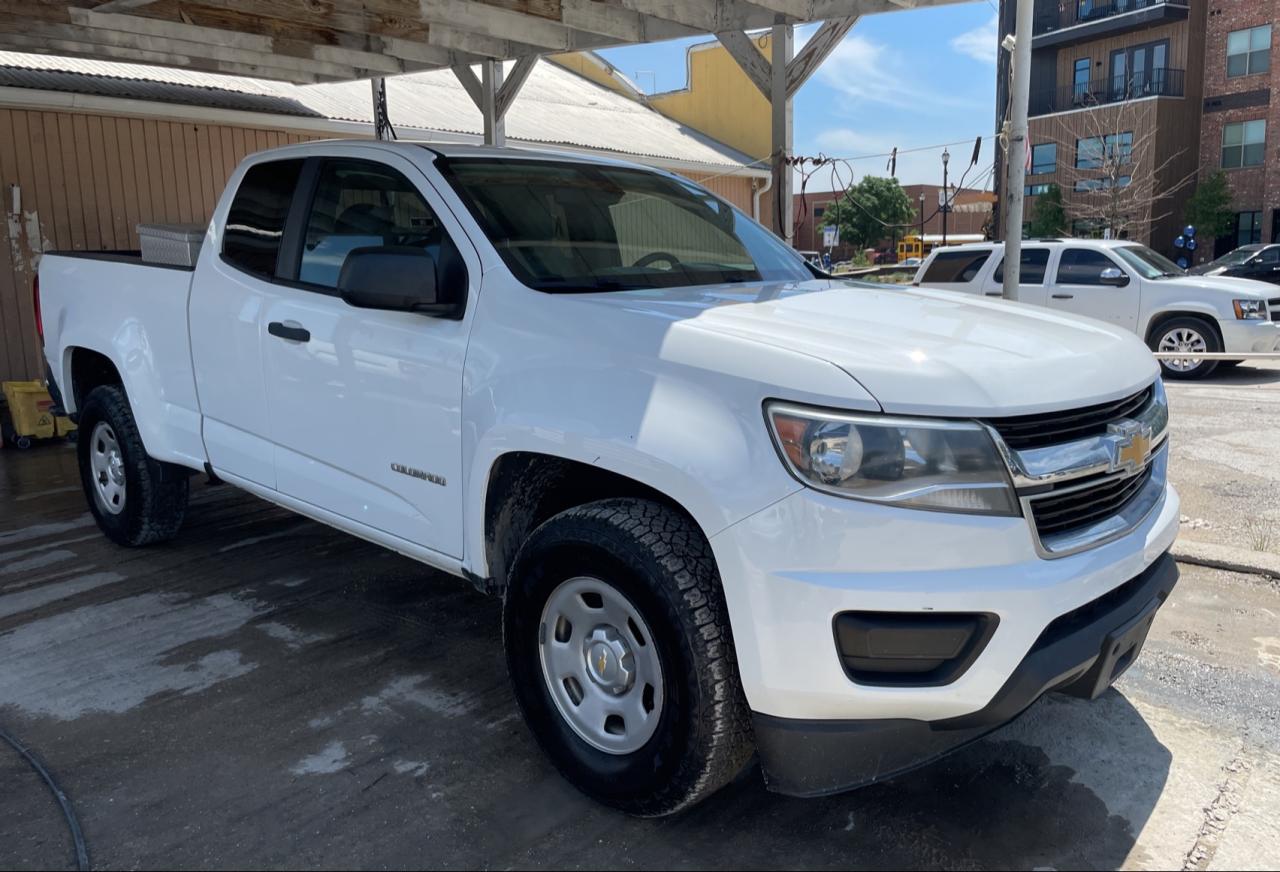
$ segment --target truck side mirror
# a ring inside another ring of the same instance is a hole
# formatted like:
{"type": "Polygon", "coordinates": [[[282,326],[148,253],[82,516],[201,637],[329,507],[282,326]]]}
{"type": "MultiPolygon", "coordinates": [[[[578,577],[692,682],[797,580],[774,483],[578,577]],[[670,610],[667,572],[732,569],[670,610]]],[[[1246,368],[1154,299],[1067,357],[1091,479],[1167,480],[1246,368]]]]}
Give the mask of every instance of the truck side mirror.
{"type": "Polygon", "coordinates": [[[336,286],[344,302],[354,307],[383,310],[415,312],[437,317],[461,319],[465,300],[465,288],[442,287],[437,283],[438,266],[436,258],[428,251],[421,248],[402,246],[379,246],[354,249],[345,257],[336,286]]]}
{"type": "Polygon", "coordinates": [[[1123,287],[1128,285],[1130,280],[1127,274],[1118,268],[1114,267],[1109,267],[1102,269],[1099,275],[1100,284],[1115,287],[1123,287]]]}

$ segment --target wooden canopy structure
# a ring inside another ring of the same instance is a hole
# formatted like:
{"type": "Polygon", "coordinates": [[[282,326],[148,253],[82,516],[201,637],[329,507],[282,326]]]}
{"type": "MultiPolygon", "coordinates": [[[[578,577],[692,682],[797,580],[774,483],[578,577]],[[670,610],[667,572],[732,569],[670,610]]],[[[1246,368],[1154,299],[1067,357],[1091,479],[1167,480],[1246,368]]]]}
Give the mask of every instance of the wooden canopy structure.
{"type": "Polygon", "coordinates": [[[690,35],[715,34],[773,105],[773,195],[780,234],[790,238],[791,98],[861,16],[964,0],[549,0],[6,0],[0,7],[0,49],[132,62],[302,83],[372,79],[375,108],[385,100],[382,77],[451,67],[485,116],[485,140],[498,145],[503,141],[502,118],[539,54],[661,41],[690,35]],[[793,58],[793,25],[817,21],[824,25],[793,58]],[[745,32],[772,27],[772,58],[765,58],[745,32]],[[516,61],[504,80],[503,61],[516,61]]]}

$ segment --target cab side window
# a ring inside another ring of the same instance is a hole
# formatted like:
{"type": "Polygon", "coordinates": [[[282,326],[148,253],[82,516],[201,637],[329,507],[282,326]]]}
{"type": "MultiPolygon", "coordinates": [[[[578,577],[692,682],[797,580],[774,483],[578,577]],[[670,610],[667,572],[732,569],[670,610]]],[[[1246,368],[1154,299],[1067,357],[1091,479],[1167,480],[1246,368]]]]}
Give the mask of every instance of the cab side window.
{"type": "Polygon", "coordinates": [[[921,284],[938,283],[968,283],[974,280],[990,256],[991,250],[979,250],[977,251],[945,251],[938,254],[929,266],[921,280],[921,284]]]}
{"type": "Polygon", "coordinates": [[[301,159],[260,162],[250,167],[243,178],[230,207],[224,230],[222,254],[225,261],[240,270],[265,279],[276,277],[278,258],[288,214],[303,163],[301,159]]]}
{"type": "MultiPolygon", "coordinates": [[[[1049,256],[1049,250],[1041,248],[1035,249],[1028,249],[1021,249],[1019,284],[1024,285],[1043,285],[1049,256]]],[[[993,274],[993,281],[998,284],[1004,281],[1003,258],[993,274]]]]}
{"type": "Polygon", "coordinates": [[[1057,272],[1057,283],[1073,285],[1103,285],[1101,278],[1102,271],[1109,268],[1118,268],[1116,263],[1103,253],[1091,249],[1069,248],[1062,253],[1057,272]]]}
{"type": "Polygon", "coordinates": [[[337,288],[344,263],[350,253],[359,249],[420,248],[431,255],[436,265],[439,287],[442,270],[465,270],[460,256],[433,211],[410,181],[393,168],[370,161],[346,159],[328,159],[321,167],[314,197],[306,222],[298,275],[299,281],[327,290],[337,288]]]}

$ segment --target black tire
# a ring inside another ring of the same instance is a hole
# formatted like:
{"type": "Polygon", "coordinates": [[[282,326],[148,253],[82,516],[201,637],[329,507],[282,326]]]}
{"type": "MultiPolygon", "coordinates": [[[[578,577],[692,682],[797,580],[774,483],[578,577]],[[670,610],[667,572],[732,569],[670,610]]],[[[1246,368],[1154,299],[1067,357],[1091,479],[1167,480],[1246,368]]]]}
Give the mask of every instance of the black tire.
{"type": "Polygon", "coordinates": [[[182,525],[187,507],[189,483],[187,469],[154,460],[146,453],[124,391],[118,386],[101,386],[92,390],[86,398],[80,411],[78,425],[81,435],[76,444],[82,483],[90,510],[104,534],[118,544],[131,547],[148,545],[166,541],[174,537],[182,525]],[[105,423],[116,439],[122,460],[125,499],[118,513],[107,510],[96,485],[90,455],[95,448],[98,423],[105,423]]]}
{"type": "MultiPolygon", "coordinates": [[[[1206,352],[1221,353],[1222,345],[1215,327],[1208,320],[1193,316],[1180,316],[1164,321],[1151,333],[1148,344],[1153,351],[1160,351],[1161,340],[1178,330],[1193,331],[1203,338],[1206,352]]],[[[1193,367],[1184,369],[1173,366],[1175,362],[1161,359],[1160,364],[1164,378],[1179,380],[1194,380],[1206,378],[1218,368],[1219,362],[1212,360],[1200,360],[1193,367]]]]}
{"type": "Polygon", "coordinates": [[[748,708],[740,684],[726,605],[710,545],[691,519],[656,502],[614,498],[569,509],[541,525],[522,546],[513,567],[503,607],[504,644],[514,692],[530,729],[562,774],[581,791],[596,800],[632,814],[651,817],[672,814],[699,802],[733,779],[751,758],[754,750],[748,708]],[[560,713],[550,695],[539,658],[540,619],[549,596],[564,581],[582,576],[604,579],[636,607],[652,635],[662,667],[664,701],[655,732],[639,750],[623,755],[603,752],[585,742],[560,713]]]}

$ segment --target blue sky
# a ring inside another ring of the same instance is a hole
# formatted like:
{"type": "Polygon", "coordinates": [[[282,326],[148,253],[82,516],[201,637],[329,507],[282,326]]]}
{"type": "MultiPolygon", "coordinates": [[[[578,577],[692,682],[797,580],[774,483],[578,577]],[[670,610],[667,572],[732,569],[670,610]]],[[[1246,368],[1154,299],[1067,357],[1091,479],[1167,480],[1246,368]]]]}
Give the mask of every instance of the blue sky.
{"type": "MultiPolygon", "coordinates": [[[[952,183],[970,160],[973,139],[983,135],[981,158],[965,185],[990,168],[993,158],[995,62],[997,48],[995,0],[986,1],[864,16],[794,99],[795,151],[800,155],[824,154],[851,159],[855,175],[886,175],[886,157],[867,157],[899,148],[898,177],[902,183],[941,183],[941,147],[903,154],[904,150],[963,141],[950,147],[952,183]]],[[[677,89],[686,85],[685,49],[700,39],[604,50],[600,53],[647,92],[677,89]]],[[[808,190],[830,189],[826,178],[814,177],[808,190]]],[[[815,29],[816,25],[799,29],[797,45],[815,29]]]]}

